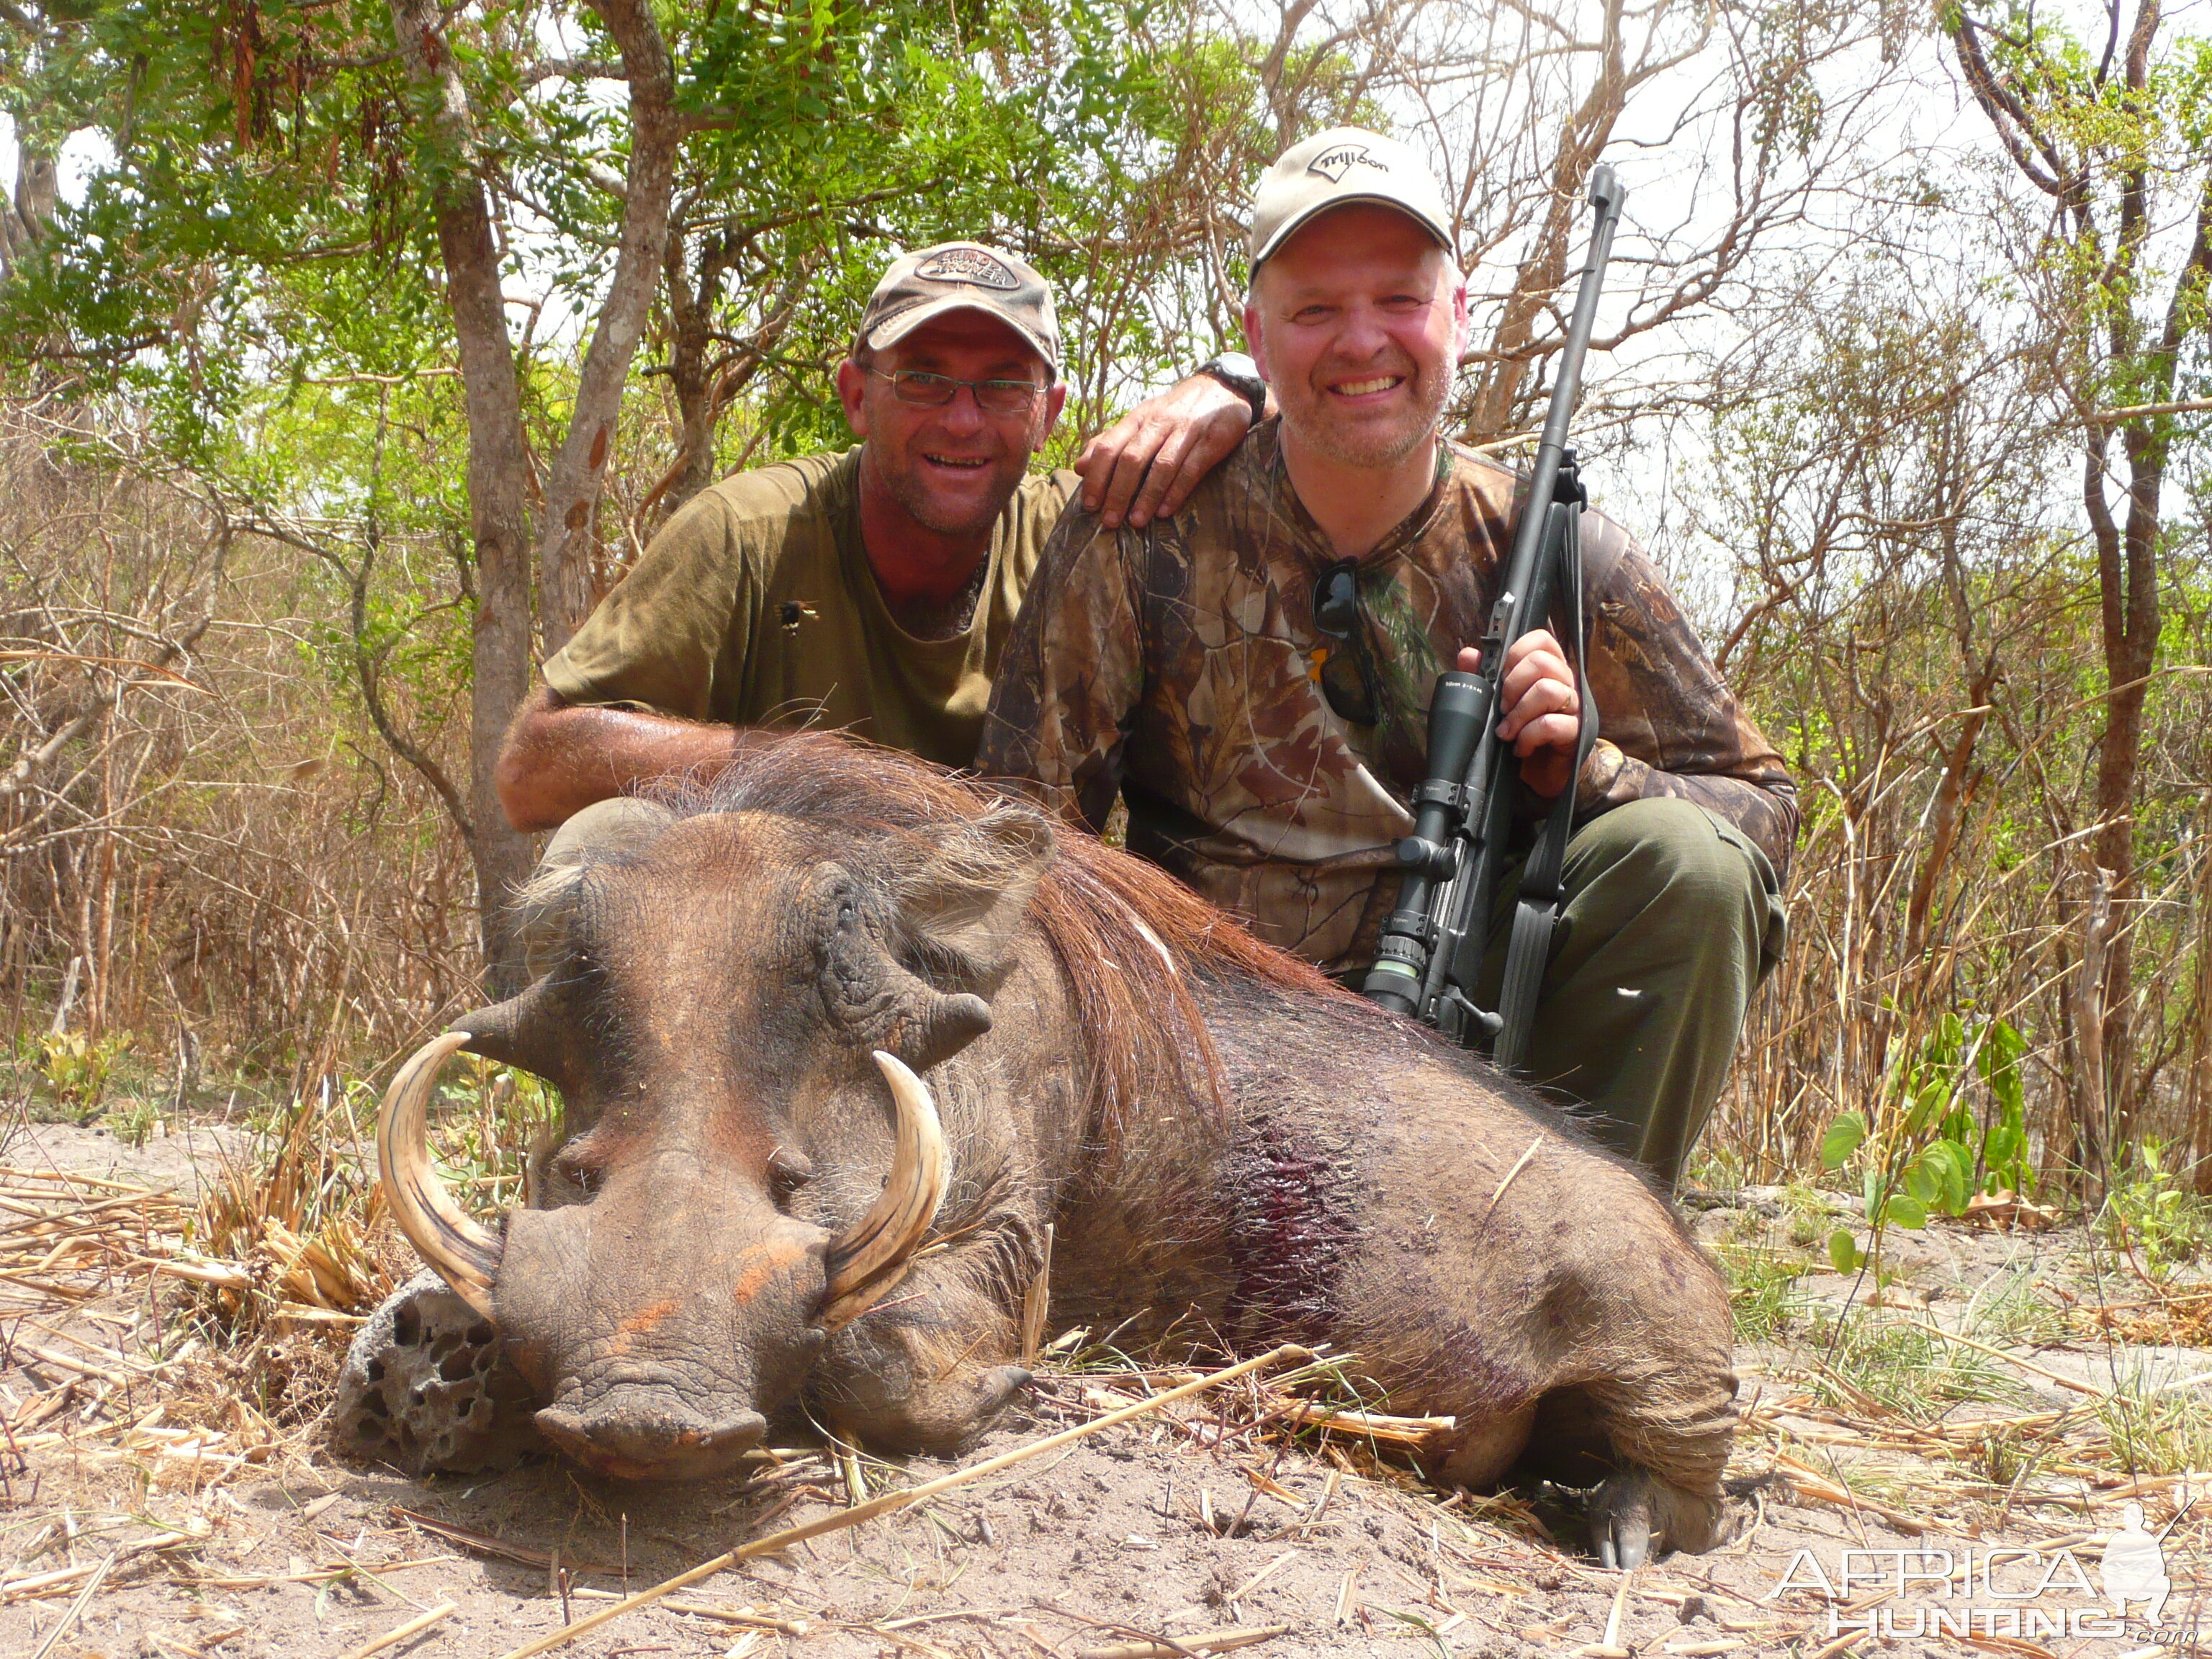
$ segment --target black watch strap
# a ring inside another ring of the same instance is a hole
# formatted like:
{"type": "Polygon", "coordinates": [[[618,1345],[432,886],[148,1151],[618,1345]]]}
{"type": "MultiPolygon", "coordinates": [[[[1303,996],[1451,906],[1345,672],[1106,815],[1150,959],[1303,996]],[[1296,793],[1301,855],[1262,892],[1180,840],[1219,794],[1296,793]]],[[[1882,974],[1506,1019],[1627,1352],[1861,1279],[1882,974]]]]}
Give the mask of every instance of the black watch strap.
{"type": "Polygon", "coordinates": [[[1265,416],[1267,394],[1267,385],[1260,374],[1256,363],[1250,356],[1241,353],[1222,353],[1201,366],[1194,372],[1212,379],[1245,398],[1250,408],[1252,423],[1255,425],[1265,416]]]}

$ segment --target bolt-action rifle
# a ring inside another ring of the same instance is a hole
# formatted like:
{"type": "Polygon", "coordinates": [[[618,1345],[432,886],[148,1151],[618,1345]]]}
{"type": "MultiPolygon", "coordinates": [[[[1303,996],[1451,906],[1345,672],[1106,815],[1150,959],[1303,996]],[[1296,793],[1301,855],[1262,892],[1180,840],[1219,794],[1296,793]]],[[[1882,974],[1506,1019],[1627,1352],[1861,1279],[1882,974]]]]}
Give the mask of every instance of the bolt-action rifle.
{"type": "Polygon", "coordinates": [[[1414,793],[1415,829],[1395,848],[1405,874],[1397,906],[1384,925],[1364,994],[1385,1006],[1413,1015],[1468,1048],[1488,1045],[1500,1066],[1522,1063],[1552,939],[1565,900],[1561,881],[1576,794],[1573,779],[1555,801],[1522,867],[1497,1009],[1481,1008],[1475,997],[1504,858],[1512,829],[1518,763],[1497,733],[1507,654],[1522,635],[1546,626],[1557,606],[1578,687],[1580,713],[1574,777],[1578,776],[1597,730],[1597,713],[1583,671],[1583,581],[1578,520],[1587,498],[1566,437],[1624,194],[1610,166],[1595,167],[1589,198],[1595,219],[1524,504],[1474,673],[1447,672],[1437,677],[1429,714],[1427,777],[1414,793]]]}

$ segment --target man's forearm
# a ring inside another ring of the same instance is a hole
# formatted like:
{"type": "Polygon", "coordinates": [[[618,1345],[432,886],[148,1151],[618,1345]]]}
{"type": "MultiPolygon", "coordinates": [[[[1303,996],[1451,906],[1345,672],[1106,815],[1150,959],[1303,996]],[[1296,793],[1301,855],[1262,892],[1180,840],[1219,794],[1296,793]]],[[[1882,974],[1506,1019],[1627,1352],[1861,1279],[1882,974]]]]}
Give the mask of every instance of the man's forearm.
{"type": "Polygon", "coordinates": [[[520,831],[552,829],[586,805],[633,791],[637,783],[653,778],[686,775],[710,780],[747,745],[752,734],[736,728],[618,708],[568,704],[542,689],[520,714],[507,738],[495,773],[498,793],[509,823],[520,831]]]}
{"type": "Polygon", "coordinates": [[[1578,788],[1582,813],[1601,811],[1643,797],[1671,796],[1700,804],[1737,828],[1765,852],[1778,875],[1787,879],[1800,815],[1795,788],[1785,775],[1749,777],[1732,774],[1668,772],[1624,754],[1612,744],[1600,742],[1578,788]]]}

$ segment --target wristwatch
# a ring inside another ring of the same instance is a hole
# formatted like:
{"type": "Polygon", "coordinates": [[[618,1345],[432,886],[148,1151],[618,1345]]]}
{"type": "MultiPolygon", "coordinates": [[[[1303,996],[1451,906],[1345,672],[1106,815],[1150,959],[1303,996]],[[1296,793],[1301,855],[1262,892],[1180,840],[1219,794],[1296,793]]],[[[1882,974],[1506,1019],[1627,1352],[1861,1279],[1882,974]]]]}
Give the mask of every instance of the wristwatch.
{"type": "Polygon", "coordinates": [[[1242,353],[1222,353],[1198,368],[1195,373],[1206,376],[1245,398],[1250,408],[1252,423],[1255,425],[1265,416],[1268,388],[1252,357],[1242,353]]]}

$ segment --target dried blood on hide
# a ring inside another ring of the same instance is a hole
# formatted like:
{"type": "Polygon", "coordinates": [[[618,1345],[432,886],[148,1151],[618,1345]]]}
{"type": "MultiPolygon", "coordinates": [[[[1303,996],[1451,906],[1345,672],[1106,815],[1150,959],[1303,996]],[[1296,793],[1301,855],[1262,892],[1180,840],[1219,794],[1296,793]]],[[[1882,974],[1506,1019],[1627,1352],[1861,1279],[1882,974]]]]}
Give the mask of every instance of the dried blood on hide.
{"type": "Polygon", "coordinates": [[[1229,1250],[1237,1280],[1224,1311],[1231,1333],[1237,1341],[1320,1340],[1328,1335],[1337,1313],[1334,1287],[1338,1273],[1361,1235],[1346,1158],[1334,1157],[1311,1138],[1264,1118],[1249,1123],[1230,1159],[1231,1212],[1229,1250]]]}

